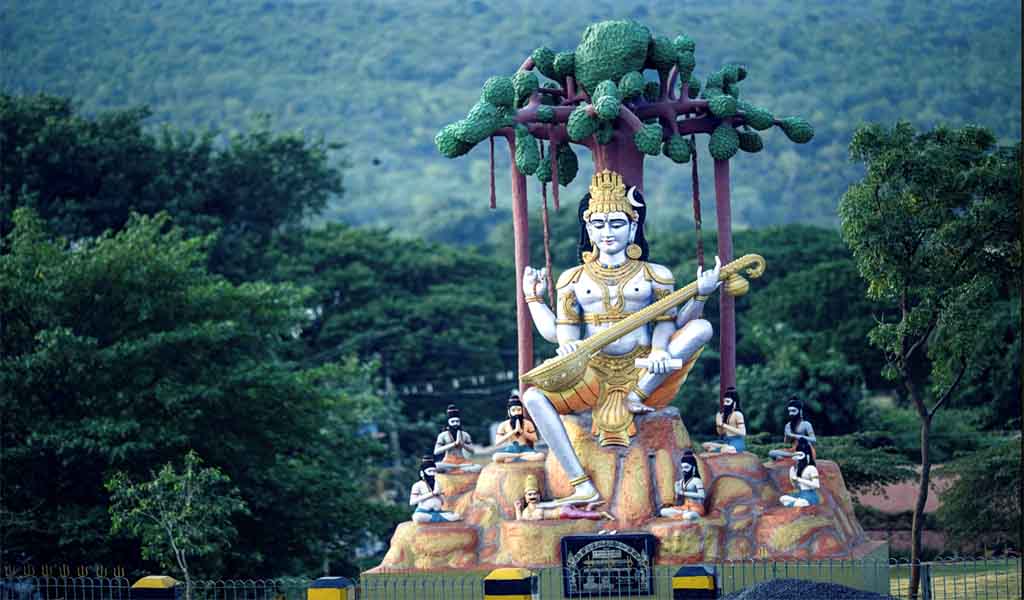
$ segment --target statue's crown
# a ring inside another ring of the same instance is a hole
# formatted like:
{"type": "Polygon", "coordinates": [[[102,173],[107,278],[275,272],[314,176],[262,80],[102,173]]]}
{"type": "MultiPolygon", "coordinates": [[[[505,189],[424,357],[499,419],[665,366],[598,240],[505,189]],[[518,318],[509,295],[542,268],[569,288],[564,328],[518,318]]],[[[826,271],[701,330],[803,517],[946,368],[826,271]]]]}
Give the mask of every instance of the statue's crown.
{"type": "Polygon", "coordinates": [[[524,493],[530,491],[535,491],[539,492],[540,490],[537,478],[534,474],[530,474],[526,476],[524,483],[524,493]]]}
{"type": "Polygon", "coordinates": [[[589,219],[590,214],[599,213],[605,213],[622,212],[629,216],[634,221],[638,220],[639,216],[627,194],[627,190],[621,175],[609,170],[604,170],[593,175],[589,190],[590,198],[588,208],[584,214],[584,220],[589,219]]]}

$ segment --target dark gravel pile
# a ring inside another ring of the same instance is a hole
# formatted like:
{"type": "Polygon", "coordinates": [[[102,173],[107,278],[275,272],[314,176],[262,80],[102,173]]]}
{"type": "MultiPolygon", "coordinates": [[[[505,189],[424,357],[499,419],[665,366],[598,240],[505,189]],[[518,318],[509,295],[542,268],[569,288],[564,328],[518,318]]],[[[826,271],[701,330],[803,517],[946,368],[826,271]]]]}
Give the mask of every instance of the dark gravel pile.
{"type": "Polygon", "coordinates": [[[759,583],[749,588],[724,596],[722,600],[874,600],[892,600],[893,597],[866,591],[858,590],[837,584],[789,579],[779,579],[759,583]]]}

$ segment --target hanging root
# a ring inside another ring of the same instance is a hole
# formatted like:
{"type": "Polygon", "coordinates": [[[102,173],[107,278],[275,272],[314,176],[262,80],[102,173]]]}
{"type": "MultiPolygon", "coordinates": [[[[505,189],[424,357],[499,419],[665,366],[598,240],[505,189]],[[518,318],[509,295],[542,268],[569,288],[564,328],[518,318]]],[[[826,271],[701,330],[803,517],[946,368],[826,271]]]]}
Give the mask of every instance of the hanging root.
{"type": "Polygon", "coordinates": [[[698,266],[703,270],[704,264],[704,257],[702,235],[702,229],[699,182],[695,136],[691,133],[691,147],[694,153],[691,167],[693,198],[693,206],[696,234],[696,250],[698,266]]]}
{"type": "Polygon", "coordinates": [[[557,145],[553,141],[550,147],[551,168],[553,189],[553,202],[556,211],[560,210],[559,197],[559,182],[557,156],[557,145]]]}
{"type": "Polygon", "coordinates": [[[494,138],[492,135],[490,138],[490,208],[495,210],[496,206],[495,175],[495,151],[494,138]]]}
{"type": "Polygon", "coordinates": [[[549,301],[552,308],[556,307],[555,300],[555,293],[552,274],[552,262],[550,246],[550,236],[549,215],[546,194],[542,194],[542,210],[543,238],[545,258],[546,274],[546,279],[549,301]]]}

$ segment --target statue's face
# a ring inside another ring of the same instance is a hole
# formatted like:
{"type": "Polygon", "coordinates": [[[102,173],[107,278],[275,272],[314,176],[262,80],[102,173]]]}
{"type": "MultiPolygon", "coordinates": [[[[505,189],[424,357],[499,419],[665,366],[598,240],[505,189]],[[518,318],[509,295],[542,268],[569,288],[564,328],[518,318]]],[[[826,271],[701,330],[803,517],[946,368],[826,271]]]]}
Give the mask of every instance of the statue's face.
{"type": "Polygon", "coordinates": [[[527,503],[532,504],[540,501],[540,493],[536,490],[527,490],[524,495],[527,503]]]}
{"type": "Polygon", "coordinates": [[[508,408],[508,413],[510,417],[521,416],[523,415],[523,407],[519,406],[513,406],[508,408]]]}
{"type": "Polygon", "coordinates": [[[794,452],[792,457],[794,461],[798,462],[803,460],[807,457],[805,453],[801,451],[796,451],[798,452],[794,452]]]}
{"type": "Polygon", "coordinates": [[[687,462],[682,462],[680,465],[681,470],[684,475],[688,475],[692,472],[693,466],[687,462]]]}
{"type": "Polygon", "coordinates": [[[593,213],[587,222],[587,232],[592,242],[596,244],[601,254],[617,254],[623,252],[634,237],[637,225],[623,212],[615,212],[611,213],[593,213]]]}
{"type": "Polygon", "coordinates": [[[796,407],[791,406],[787,408],[788,417],[793,418],[799,415],[799,409],[796,407]]]}
{"type": "Polygon", "coordinates": [[[431,467],[424,470],[424,474],[429,477],[435,477],[436,475],[436,468],[432,467],[431,467]]]}
{"type": "Polygon", "coordinates": [[[733,406],[733,399],[726,396],[723,400],[723,406],[727,408],[733,406]]]}
{"type": "Polygon", "coordinates": [[[461,425],[461,419],[457,417],[452,417],[447,420],[448,426],[452,428],[459,428],[461,425]]]}

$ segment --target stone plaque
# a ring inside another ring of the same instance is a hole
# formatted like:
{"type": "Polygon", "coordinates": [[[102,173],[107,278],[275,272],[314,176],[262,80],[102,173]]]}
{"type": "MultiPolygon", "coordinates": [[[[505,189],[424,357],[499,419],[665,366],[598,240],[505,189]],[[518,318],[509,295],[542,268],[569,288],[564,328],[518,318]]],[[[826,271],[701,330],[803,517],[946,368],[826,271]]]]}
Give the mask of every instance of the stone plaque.
{"type": "Polygon", "coordinates": [[[651,534],[637,533],[632,534],[598,535],[578,535],[562,537],[561,550],[563,573],[563,591],[566,598],[614,595],[653,595],[653,566],[657,539],[651,534]]]}

